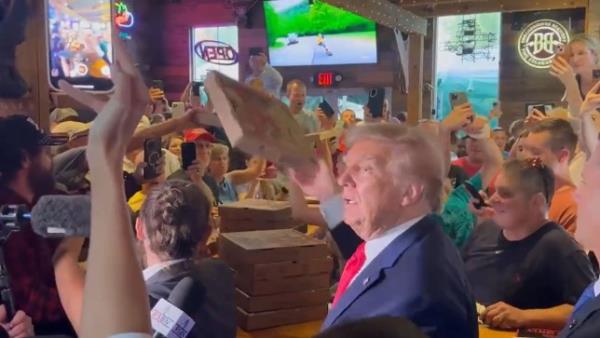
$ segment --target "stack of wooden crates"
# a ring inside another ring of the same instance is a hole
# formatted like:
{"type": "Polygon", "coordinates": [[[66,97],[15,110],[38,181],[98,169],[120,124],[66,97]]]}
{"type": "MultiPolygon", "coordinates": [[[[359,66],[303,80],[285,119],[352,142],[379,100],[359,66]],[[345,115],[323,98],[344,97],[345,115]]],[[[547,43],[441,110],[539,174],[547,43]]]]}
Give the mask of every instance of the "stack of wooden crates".
{"type": "MultiPolygon", "coordinates": [[[[329,285],[332,262],[327,245],[322,241],[310,237],[293,229],[275,229],[222,233],[219,242],[219,255],[236,273],[236,300],[238,316],[238,326],[247,331],[323,319],[327,313],[327,305],[330,298],[329,285]]],[[[274,224],[281,221],[281,213],[263,210],[244,211],[253,214],[253,220],[260,229],[267,224],[274,224]],[[275,219],[280,218],[276,223],[273,218],[273,214],[275,219]]]]}

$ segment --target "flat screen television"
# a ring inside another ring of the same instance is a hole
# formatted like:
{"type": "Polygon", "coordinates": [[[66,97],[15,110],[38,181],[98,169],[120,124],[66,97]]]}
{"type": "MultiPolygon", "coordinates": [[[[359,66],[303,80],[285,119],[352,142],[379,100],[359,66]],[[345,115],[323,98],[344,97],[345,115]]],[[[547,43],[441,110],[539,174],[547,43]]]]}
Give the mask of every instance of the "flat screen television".
{"type": "Polygon", "coordinates": [[[319,0],[272,0],[264,1],[264,5],[270,61],[273,66],[301,66],[355,64],[370,64],[377,63],[377,37],[376,26],[374,22],[352,13],[338,8],[319,0]]]}
{"type": "Polygon", "coordinates": [[[191,29],[191,80],[197,82],[204,82],[209,71],[216,70],[235,80],[239,80],[239,49],[238,26],[219,26],[217,27],[195,27],[191,29]]]}

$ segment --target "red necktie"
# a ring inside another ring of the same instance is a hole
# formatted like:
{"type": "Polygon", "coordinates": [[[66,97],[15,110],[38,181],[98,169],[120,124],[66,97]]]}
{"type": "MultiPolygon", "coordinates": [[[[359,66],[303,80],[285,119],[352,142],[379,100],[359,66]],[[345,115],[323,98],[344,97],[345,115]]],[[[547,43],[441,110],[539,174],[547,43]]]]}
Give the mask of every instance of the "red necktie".
{"type": "Polygon", "coordinates": [[[335,305],[349,286],[351,282],[358,273],[364,264],[366,259],[365,250],[365,244],[364,242],[359,245],[354,253],[351,257],[347,262],[345,266],[337,288],[336,294],[334,298],[333,305],[335,305]]]}

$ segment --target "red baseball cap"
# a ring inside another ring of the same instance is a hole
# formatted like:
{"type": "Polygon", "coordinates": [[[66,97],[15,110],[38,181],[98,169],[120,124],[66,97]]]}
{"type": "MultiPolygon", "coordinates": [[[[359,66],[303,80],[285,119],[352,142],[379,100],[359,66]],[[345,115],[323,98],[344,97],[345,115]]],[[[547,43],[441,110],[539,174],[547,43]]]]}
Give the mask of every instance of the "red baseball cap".
{"type": "Polygon", "coordinates": [[[216,142],[216,138],[210,133],[206,130],[202,128],[196,128],[194,129],[189,129],[184,132],[184,141],[187,142],[204,141],[209,143],[213,143],[216,142]]]}

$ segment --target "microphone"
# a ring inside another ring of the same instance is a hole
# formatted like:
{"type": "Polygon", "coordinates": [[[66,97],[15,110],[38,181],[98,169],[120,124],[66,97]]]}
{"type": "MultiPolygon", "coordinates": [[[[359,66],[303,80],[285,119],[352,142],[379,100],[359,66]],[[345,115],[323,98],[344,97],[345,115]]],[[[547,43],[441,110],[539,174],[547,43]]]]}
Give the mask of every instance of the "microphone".
{"type": "Polygon", "coordinates": [[[91,225],[91,201],[89,196],[85,195],[75,195],[71,196],[65,195],[48,195],[40,198],[34,207],[31,212],[31,221],[32,227],[35,233],[45,238],[59,238],[75,236],[78,237],[89,237],[91,225]]]}
{"type": "Polygon", "coordinates": [[[199,298],[201,291],[198,284],[189,276],[182,279],[169,294],[168,300],[161,298],[151,311],[151,319],[152,327],[155,332],[152,338],[169,337],[175,336],[185,338],[191,331],[196,322],[188,315],[193,315],[197,310],[201,303],[199,298]]]}

